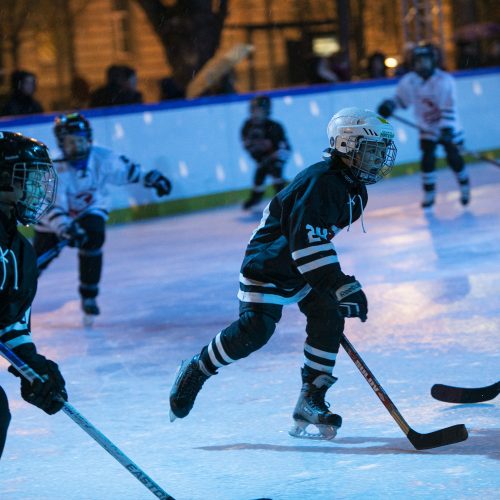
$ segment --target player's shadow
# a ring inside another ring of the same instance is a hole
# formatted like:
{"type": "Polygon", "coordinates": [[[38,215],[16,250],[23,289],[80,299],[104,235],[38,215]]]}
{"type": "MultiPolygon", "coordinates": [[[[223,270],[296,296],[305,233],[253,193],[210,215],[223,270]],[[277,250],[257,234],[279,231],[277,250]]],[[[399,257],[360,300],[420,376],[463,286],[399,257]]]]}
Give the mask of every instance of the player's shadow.
{"type": "Polygon", "coordinates": [[[470,259],[470,253],[468,248],[464,247],[464,238],[471,232],[477,229],[478,223],[475,216],[466,210],[454,219],[440,219],[432,212],[424,212],[433,248],[440,268],[452,270],[456,268],[457,272],[443,277],[435,281],[430,292],[434,302],[442,304],[454,303],[461,300],[470,293],[471,287],[468,274],[464,272],[464,263],[470,259]]]}
{"type": "Polygon", "coordinates": [[[456,444],[428,450],[415,450],[406,438],[369,437],[346,437],[333,440],[326,445],[322,444],[301,446],[268,444],[238,443],[224,445],[204,446],[195,448],[210,451],[256,450],[279,452],[320,453],[338,455],[381,455],[414,454],[484,456],[496,460],[500,460],[500,428],[480,429],[471,431],[468,440],[456,444]]]}

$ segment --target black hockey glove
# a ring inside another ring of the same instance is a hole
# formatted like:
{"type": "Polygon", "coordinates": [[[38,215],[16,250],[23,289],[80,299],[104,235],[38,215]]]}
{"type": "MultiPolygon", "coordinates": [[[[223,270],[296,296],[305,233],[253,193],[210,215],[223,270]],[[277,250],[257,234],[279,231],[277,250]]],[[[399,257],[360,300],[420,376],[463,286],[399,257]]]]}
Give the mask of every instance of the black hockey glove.
{"type": "Polygon", "coordinates": [[[50,415],[57,413],[63,406],[63,400],[67,401],[68,397],[65,388],[65,382],[60,372],[57,364],[41,355],[37,353],[34,344],[30,343],[14,348],[15,353],[39,375],[45,380],[43,382],[37,379],[32,383],[22,376],[19,373],[14,367],[10,366],[8,370],[16,376],[21,377],[21,395],[24,400],[38,407],[50,415]]]}
{"type": "Polygon", "coordinates": [[[451,127],[444,127],[440,129],[440,136],[438,140],[439,143],[444,145],[448,144],[453,143],[454,135],[454,129],[451,127]]]}
{"type": "Polygon", "coordinates": [[[160,171],[156,170],[152,170],[145,174],[143,183],[145,187],[150,188],[155,188],[158,196],[164,196],[168,195],[171,191],[171,183],[160,171]]]}
{"type": "Polygon", "coordinates": [[[341,285],[335,290],[335,295],[339,303],[339,308],[343,316],[348,318],[357,317],[364,323],[367,319],[368,306],[366,296],[362,290],[361,284],[356,280],[354,276],[349,276],[347,275],[340,281],[341,285]]]}
{"type": "Polygon", "coordinates": [[[79,248],[87,242],[88,238],[86,231],[74,220],[70,225],[66,226],[59,234],[60,238],[68,240],[69,246],[79,248]]]}
{"type": "Polygon", "coordinates": [[[379,106],[376,112],[384,118],[387,118],[391,116],[396,106],[393,100],[387,99],[389,100],[384,100],[379,106]]]}

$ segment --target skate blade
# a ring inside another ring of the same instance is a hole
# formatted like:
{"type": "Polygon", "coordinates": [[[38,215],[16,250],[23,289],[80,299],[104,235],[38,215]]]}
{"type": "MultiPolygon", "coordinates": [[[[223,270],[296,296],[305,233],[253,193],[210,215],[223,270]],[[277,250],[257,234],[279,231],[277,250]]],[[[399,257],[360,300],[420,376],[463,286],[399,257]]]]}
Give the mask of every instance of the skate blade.
{"type": "Polygon", "coordinates": [[[171,422],[175,421],[177,418],[177,416],[173,413],[172,409],[169,410],[169,414],[170,422],[171,422]]]}
{"type": "Polygon", "coordinates": [[[331,440],[335,438],[337,434],[338,427],[320,424],[313,424],[308,422],[300,421],[295,421],[292,427],[289,431],[289,435],[293,437],[305,439],[320,440],[331,440]],[[307,431],[306,429],[311,426],[319,431],[315,433],[307,431]]]}
{"type": "Polygon", "coordinates": [[[95,317],[94,315],[84,314],[83,317],[83,324],[85,328],[91,328],[93,325],[95,317]]]}

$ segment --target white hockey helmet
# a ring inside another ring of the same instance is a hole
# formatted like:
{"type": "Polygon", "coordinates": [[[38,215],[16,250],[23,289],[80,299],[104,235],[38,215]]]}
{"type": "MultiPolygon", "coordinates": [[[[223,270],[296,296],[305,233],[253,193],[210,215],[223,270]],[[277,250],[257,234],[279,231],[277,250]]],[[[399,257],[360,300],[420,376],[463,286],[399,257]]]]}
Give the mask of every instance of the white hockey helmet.
{"type": "Polygon", "coordinates": [[[334,115],[327,126],[327,130],[330,146],[343,160],[350,169],[352,174],[356,179],[365,184],[373,184],[379,181],[391,171],[394,164],[397,150],[394,141],[394,129],[387,120],[372,111],[355,107],[342,109],[334,115]]]}

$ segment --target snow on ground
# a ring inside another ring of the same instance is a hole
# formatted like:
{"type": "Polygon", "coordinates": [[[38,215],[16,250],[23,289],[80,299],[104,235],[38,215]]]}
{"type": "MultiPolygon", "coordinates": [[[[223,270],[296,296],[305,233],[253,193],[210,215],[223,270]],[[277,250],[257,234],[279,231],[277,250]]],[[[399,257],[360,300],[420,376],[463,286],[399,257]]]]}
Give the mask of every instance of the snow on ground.
{"type": "MultiPolygon", "coordinates": [[[[367,324],[349,319],[345,332],[412,427],[421,433],[464,422],[471,435],[466,443],[420,452],[414,449],[345,353],[340,353],[334,374],[340,378],[327,395],[334,411],[342,415],[345,423],[332,443],[298,440],[287,435],[300,386],[304,319],[295,305],[287,308],[272,340],[261,351],[224,369],[206,383],[189,417],[169,423],[167,398],[180,360],[191,356],[237,316],[238,273],[244,249],[259,216],[242,213],[238,206],[108,228],[101,300],[102,313],[91,330],[82,329],[77,292],[75,251],[67,248],[42,277],[34,306],[33,333],[40,351],[58,362],[66,379],[71,403],[176,499],[248,500],[258,498],[278,500],[376,498],[500,498],[498,400],[476,405],[451,405],[432,400],[429,391],[435,382],[474,387],[488,385],[499,379],[498,332],[500,328],[500,171],[493,166],[481,163],[471,168],[473,198],[469,209],[461,208],[451,171],[438,172],[439,194],[434,214],[426,216],[420,209],[420,181],[418,175],[391,179],[371,187],[364,234],[359,223],[341,234],[336,244],[344,271],[356,275],[366,289],[370,310],[367,324]]],[[[2,359],[0,381],[9,395],[13,420],[0,468],[0,497],[4,500],[137,500],[155,497],[62,412],[50,417],[20,399],[17,380],[5,371],[2,359]]]]}

